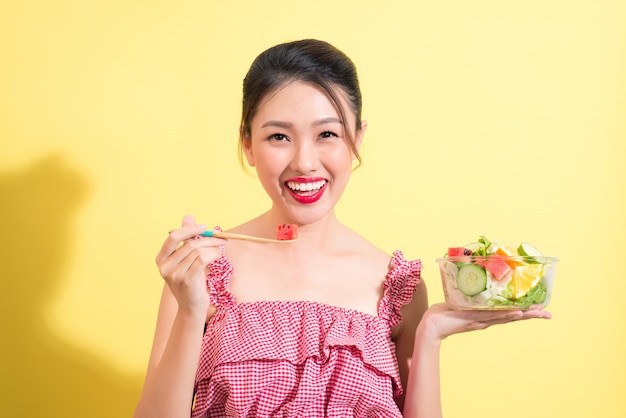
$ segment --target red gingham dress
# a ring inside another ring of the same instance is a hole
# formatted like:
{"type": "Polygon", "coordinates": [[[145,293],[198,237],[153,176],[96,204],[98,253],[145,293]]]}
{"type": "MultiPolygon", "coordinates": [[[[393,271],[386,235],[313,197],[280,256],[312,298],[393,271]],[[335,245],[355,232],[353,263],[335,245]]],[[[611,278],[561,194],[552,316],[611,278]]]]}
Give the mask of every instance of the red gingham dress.
{"type": "Polygon", "coordinates": [[[383,284],[383,293],[376,316],[353,310],[307,301],[266,301],[238,304],[228,286],[234,269],[224,254],[211,264],[207,279],[211,301],[218,309],[206,325],[195,385],[195,399],[191,417],[382,417],[402,417],[394,400],[402,391],[394,344],[390,338],[390,331],[401,319],[400,308],[410,301],[419,281],[422,266],[419,260],[406,261],[400,251],[395,251],[391,259],[389,271],[383,284]]]}

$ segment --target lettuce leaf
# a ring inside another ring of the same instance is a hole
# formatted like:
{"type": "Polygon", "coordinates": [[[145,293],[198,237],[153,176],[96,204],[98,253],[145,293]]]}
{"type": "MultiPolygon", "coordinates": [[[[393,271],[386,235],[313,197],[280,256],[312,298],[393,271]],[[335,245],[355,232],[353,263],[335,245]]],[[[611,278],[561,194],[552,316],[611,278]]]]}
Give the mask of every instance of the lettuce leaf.
{"type": "Polygon", "coordinates": [[[493,306],[517,306],[523,309],[526,309],[535,304],[541,304],[545,302],[547,297],[547,287],[541,282],[532,288],[523,296],[517,299],[513,298],[513,291],[512,284],[509,284],[503,293],[502,293],[500,298],[493,298],[488,301],[493,306]]]}

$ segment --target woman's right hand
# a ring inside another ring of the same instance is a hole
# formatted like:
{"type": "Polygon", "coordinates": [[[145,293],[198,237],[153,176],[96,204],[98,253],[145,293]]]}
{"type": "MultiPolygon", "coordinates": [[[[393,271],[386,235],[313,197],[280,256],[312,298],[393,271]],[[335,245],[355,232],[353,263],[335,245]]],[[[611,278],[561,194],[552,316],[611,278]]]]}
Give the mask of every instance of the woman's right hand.
{"type": "Polygon", "coordinates": [[[181,228],[170,232],[156,258],[160,273],[166,283],[163,288],[152,349],[143,391],[135,413],[135,417],[177,416],[188,417],[192,406],[192,393],[200,355],[205,321],[215,309],[211,307],[207,282],[208,265],[221,256],[220,246],[226,244],[224,239],[198,237],[207,228],[203,225],[198,225],[192,216],[185,216],[181,228]]]}
{"type": "Polygon", "coordinates": [[[194,312],[206,314],[210,304],[209,293],[206,282],[207,269],[209,264],[220,257],[221,252],[219,247],[226,242],[222,239],[198,236],[207,229],[205,225],[196,224],[192,215],[186,215],[183,220],[181,228],[170,232],[156,258],[157,263],[160,273],[177,301],[179,308],[194,312]]]}

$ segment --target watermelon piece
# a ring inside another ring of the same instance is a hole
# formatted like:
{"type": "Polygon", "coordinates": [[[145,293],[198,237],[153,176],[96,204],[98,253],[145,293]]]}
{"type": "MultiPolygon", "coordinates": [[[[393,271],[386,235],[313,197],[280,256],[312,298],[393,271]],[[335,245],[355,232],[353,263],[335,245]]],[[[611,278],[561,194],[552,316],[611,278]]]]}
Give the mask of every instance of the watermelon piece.
{"type": "Polygon", "coordinates": [[[279,224],[277,227],[277,240],[293,240],[297,238],[298,234],[298,226],[295,224],[279,224]]]}
{"type": "Polygon", "coordinates": [[[506,275],[510,273],[511,268],[503,258],[502,256],[496,255],[491,255],[487,260],[484,266],[486,270],[490,273],[494,279],[498,280],[502,280],[506,275]]]}
{"type": "Polygon", "coordinates": [[[484,268],[486,267],[487,261],[488,259],[484,257],[478,257],[473,260],[474,263],[479,265],[484,268]]]}
{"type": "Polygon", "coordinates": [[[471,254],[472,254],[471,250],[467,249],[463,247],[449,247],[448,250],[448,256],[453,262],[458,263],[471,263],[471,254]]]}
{"type": "Polygon", "coordinates": [[[463,247],[452,247],[448,248],[448,256],[451,257],[464,256],[468,256],[472,254],[471,250],[467,249],[463,247]]]}

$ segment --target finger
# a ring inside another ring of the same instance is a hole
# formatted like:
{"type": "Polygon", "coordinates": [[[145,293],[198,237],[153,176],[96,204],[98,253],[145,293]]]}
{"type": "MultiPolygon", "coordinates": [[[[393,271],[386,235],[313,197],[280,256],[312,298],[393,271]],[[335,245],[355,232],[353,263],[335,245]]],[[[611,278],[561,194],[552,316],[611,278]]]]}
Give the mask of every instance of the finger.
{"type": "Polygon", "coordinates": [[[180,243],[176,243],[177,247],[170,253],[166,255],[161,254],[157,258],[157,263],[166,263],[173,266],[183,263],[184,260],[195,252],[202,248],[212,248],[219,254],[217,247],[223,245],[225,240],[217,238],[205,238],[201,239],[187,239],[182,242],[182,246],[180,243]]]}
{"type": "MultiPolygon", "coordinates": [[[[182,227],[192,227],[196,225],[195,219],[194,216],[187,214],[189,215],[185,215],[182,221],[182,227]]],[[[201,230],[200,233],[204,232],[207,228],[203,225],[198,225],[200,230],[202,228],[202,232],[201,230]]],[[[198,238],[198,237],[197,233],[193,238],[198,238]]],[[[187,240],[192,238],[188,238],[185,240],[187,240]]]]}
{"type": "Polygon", "coordinates": [[[198,274],[204,277],[206,276],[207,268],[210,264],[220,256],[220,251],[215,247],[211,247],[209,248],[205,247],[200,249],[195,253],[196,255],[192,262],[189,266],[187,270],[192,275],[198,274]]]}
{"type": "Polygon", "coordinates": [[[532,308],[524,312],[524,316],[528,319],[535,318],[550,319],[552,318],[552,314],[548,311],[542,310],[540,306],[536,309],[532,309],[532,308]]]}
{"type": "Polygon", "coordinates": [[[174,276],[179,275],[190,275],[192,276],[200,270],[204,268],[219,255],[215,249],[205,247],[195,249],[189,253],[179,261],[171,260],[171,268],[175,271],[174,276]],[[203,265],[200,267],[197,265],[203,265]]]}
{"type": "Polygon", "coordinates": [[[163,244],[162,247],[157,256],[157,260],[161,260],[170,256],[176,251],[180,244],[180,243],[190,239],[205,231],[207,226],[203,225],[197,225],[193,224],[184,226],[176,230],[170,231],[168,237],[163,244]]]}
{"type": "Polygon", "coordinates": [[[484,320],[478,322],[483,324],[487,327],[489,326],[508,323],[538,318],[549,319],[551,318],[551,314],[549,312],[537,309],[537,310],[510,311],[503,315],[489,319],[484,320]]]}
{"type": "Polygon", "coordinates": [[[159,264],[160,273],[167,283],[171,285],[177,286],[177,283],[189,283],[205,276],[204,269],[220,256],[221,252],[216,246],[206,246],[193,249],[180,259],[178,251],[175,256],[168,258],[159,264]]]}
{"type": "Polygon", "coordinates": [[[206,231],[206,225],[202,224],[197,224],[193,215],[188,214],[184,216],[182,221],[181,228],[177,230],[170,231],[170,235],[175,232],[175,236],[181,240],[189,239],[188,233],[190,232],[194,234],[193,236],[197,235],[199,230],[199,233],[206,231]],[[187,234],[179,238],[178,231],[184,234],[187,234]]]}
{"type": "Polygon", "coordinates": [[[193,215],[188,215],[185,215],[182,221],[182,227],[195,225],[195,219],[193,215]]]}

